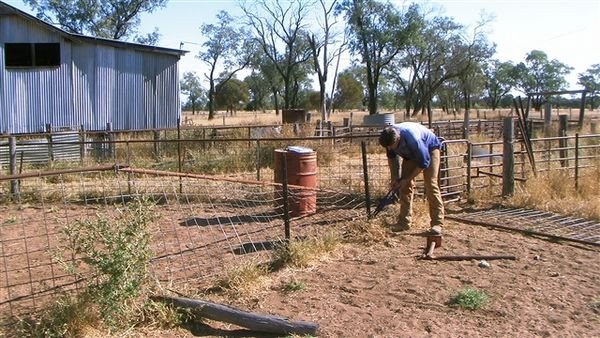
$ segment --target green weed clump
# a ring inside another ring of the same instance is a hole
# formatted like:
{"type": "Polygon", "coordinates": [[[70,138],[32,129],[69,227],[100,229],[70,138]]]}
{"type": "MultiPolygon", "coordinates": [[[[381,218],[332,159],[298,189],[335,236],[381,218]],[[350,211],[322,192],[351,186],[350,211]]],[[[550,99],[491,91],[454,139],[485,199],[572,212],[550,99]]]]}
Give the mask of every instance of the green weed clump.
{"type": "Polygon", "coordinates": [[[87,284],[82,292],[72,295],[64,295],[40,313],[35,320],[22,321],[17,329],[22,337],[77,337],[90,328],[115,332],[135,324],[141,314],[153,309],[145,305],[148,297],[143,297],[147,287],[147,267],[152,256],[150,246],[151,233],[148,225],[157,216],[154,212],[152,203],[145,199],[138,198],[121,209],[117,209],[117,216],[111,217],[100,213],[93,220],[78,220],[66,226],[63,231],[66,244],[52,255],[61,263],[68,272],[80,278],[87,278],[87,284]]]}
{"type": "Polygon", "coordinates": [[[450,301],[450,305],[465,309],[472,310],[476,310],[481,308],[488,302],[489,298],[487,294],[483,291],[475,289],[470,287],[466,287],[453,296],[450,301]]]}

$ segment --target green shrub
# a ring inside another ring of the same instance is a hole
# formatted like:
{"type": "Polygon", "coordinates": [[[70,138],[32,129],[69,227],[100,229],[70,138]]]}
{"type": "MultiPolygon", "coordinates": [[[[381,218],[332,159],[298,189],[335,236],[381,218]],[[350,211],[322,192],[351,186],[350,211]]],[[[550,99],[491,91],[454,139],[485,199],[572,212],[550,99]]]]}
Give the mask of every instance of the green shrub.
{"type": "Polygon", "coordinates": [[[457,307],[470,310],[475,310],[480,308],[487,303],[489,298],[485,292],[470,287],[466,287],[458,292],[456,295],[454,295],[450,301],[450,304],[457,307]]]}
{"type": "Polygon", "coordinates": [[[100,319],[111,328],[118,328],[124,323],[131,306],[135,299],[140,295],[147,276],[147,266],[151,258],[149,222],[156,218],[149,201],[142,199],[136,199],[123,210],[118,210],[118,217],[110,218],[98,213],[96,220],[79,220],[65,227],[64,232],[67,239],[67,245],[63,250],[75,257],[80,257],[84,265],[66,264],[67,269],[76,274],[83,275],[85,269],[91,269],[96,278],[89,282],[85,291],[81,296],[98,309],[100,319]]]}

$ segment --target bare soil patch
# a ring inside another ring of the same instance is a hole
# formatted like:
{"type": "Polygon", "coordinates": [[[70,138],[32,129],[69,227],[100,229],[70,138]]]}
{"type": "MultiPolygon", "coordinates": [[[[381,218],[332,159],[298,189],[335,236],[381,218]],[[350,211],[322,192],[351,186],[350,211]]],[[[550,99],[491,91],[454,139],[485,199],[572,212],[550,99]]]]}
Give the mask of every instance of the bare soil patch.
{"type": "MultiPolygon", "coordinates": [[[[347,244],[309,269],[279,271],[274,277],[270,288],[243,299],[212,299],[244,310],[315,322],[320,325],[319,337],[600,337],[600,249],[590,246],[552,242],[544,239],[472,225],[448,221],[442,247],[435,250],[436,255],[493,254],[516,255],[518,260],[502,260],[490,261],[490,268],[481,268],[478,261],[432,261],[420,259],[425,247],[424,224],[399,235],[389,236],[385,242],[371,245],[347,244]],[[488,303],[479,310],[466,310],[451,306],[448,301],[460,290],[467,286],[484,291],[489,297],[488,303]],[[302,283],[306,288],[293,292],[284,292],[285,287],[291,281],[302,283]]],[[[176,337],[211,336],[263,337],[229,324],[209,320],[206,327],[189,331],[181,330],[160,333],[176,337]]]]}

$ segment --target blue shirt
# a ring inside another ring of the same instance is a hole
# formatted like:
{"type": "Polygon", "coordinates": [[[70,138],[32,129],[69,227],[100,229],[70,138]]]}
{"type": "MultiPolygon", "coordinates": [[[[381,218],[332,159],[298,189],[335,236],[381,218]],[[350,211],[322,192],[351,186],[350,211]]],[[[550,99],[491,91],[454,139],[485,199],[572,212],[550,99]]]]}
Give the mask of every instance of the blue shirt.
{"type": "Polygon", "coordinates": [[[428,168],[431,164],[431,151],[437,149],[441,149],[442,143],[433,132],[422,124],[413,122],[403,122],[403,123],[391,125],[398,133],[400,136],[400,141],[395,149],[387,150],[387,158],[393,158],[397,155],[407,160],[417,161],[419,168],[428,168]]]}

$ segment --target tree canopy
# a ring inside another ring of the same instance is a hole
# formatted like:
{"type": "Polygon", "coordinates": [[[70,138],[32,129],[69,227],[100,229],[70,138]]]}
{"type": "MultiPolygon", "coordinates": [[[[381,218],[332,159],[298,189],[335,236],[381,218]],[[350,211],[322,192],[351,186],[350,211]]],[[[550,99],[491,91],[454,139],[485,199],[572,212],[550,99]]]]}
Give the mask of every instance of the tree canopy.
{"type": "Polygon", "coordinates": [[[150,13],[165,6],[168,0],[23,0],[37,13],[37,17],[45,21],[59,26],[68,32],[72,33],[117,40],[126,40],[132,38],[137,42],[154,45],[158,39],[158,31],[142,36],[136,36],[140,21],[140,15],[144,13],[150,13]]]}

